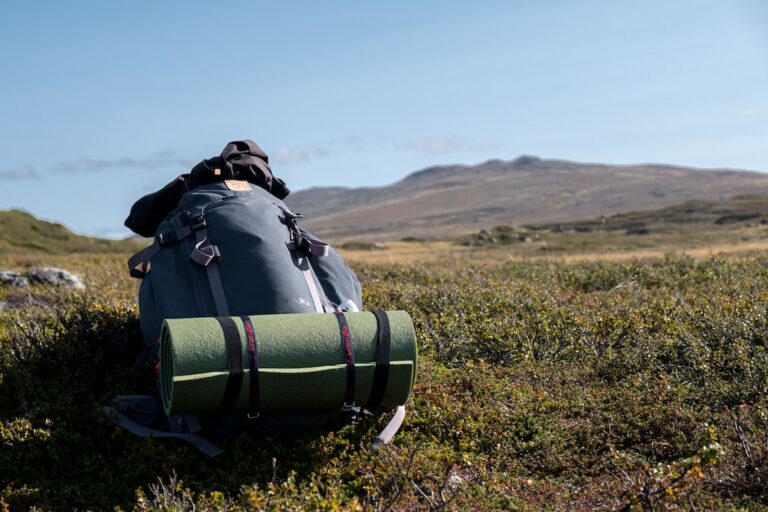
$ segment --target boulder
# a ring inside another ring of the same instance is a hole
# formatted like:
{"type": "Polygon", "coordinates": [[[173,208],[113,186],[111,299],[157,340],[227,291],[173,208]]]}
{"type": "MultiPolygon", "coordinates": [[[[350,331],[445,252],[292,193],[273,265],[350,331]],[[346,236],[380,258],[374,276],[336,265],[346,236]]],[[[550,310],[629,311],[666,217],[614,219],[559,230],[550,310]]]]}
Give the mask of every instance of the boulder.
{"type": "Polygon", "coordinates": [[[5,311],[9,311],[23,309],[28,309],[31,307],[49,308],[54,304],[49,297],[29,294],[17,294],[15,295],[11,295],[0,301],[0,312],[5,311]]]}
{"type": "Polygon", "coordinates": [[[24,287],[28,286],[28,279],[17,272],[9,271],[0,271],[0,283],[16,287],[24,287]]]}
{"type": "Polygon", "coordinates": [[[33,268],[28,273],[30,281],[48,285],[59,286],[77,290],[85,289],[85,286],[80,277],[62,269],[56,268],[33,268]]]}

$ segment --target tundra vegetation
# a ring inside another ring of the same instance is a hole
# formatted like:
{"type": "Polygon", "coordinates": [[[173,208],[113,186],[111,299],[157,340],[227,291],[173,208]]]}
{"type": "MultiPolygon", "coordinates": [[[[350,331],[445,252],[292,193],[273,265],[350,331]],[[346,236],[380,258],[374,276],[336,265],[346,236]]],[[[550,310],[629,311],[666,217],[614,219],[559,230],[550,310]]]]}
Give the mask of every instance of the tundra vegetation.
{"type": "Polygon", "coordinates": [[[19,271],[42,264],[66,268],[85,277],[86,292],[55,290],[33,283],[24,290],[0,284],[0,439],[0,510],[39,509],[205,510],[316,509],[649,510],[768,509],[768,259],[763,252],[701,259],[671,253],[662,258],[580,261],[537,259],[474,263],[448,259],[439,264],[366,264],[355,258],[354,267],[364,285],[366,308],[403,309],[411,314],[416,325],[420,354],[419,375],[406,423],[392,444],[373,454],[368,447],[387,418],[367,419],[339,431],[261,437],[247,434],[220,443],[227,453],[209,460],[183,442],[140,439],[108,423],[97,407],[119,394],[152,392],[152,363],[139,357],[142,347],[135,301],[136,285],[125,274],[122,255],[89,253],[56,255],[17,251],[0,255],[0,268],[19,271]]]}

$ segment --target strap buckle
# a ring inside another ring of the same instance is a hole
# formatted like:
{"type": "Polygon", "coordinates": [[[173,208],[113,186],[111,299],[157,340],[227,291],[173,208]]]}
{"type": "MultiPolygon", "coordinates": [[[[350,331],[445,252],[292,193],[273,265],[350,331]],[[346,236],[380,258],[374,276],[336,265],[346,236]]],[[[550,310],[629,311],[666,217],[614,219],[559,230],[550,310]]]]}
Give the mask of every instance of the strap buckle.
{"type": "Polygon", "coordinates": [[[248,413],[246,415],[247,419],[252,420],[261,418],[260,417],[260,413],[256,411],[255,415],[248,413]]]}
{"type": "Polygon", "coordinates": [[[193,252],[190,256],[191,260],[200,265],[206,267],[215,259],[221,258],[221,254],[217,246],[213,245],[202,246],[208,240],[204,239],[195,245],[193,252]]]}
{"type": "Polygon", "coordinates": [[[204,214],[199,214],[195,216],[190,218],[189,224],[192,231],[196,231],[200,229],[205,228],[207,224],[204,214]]]}
{"type": "Polygon", "coordinates": [[[341,409],[342,412],[355,412],[358,407],[354,402],[347,402],[345,401],[342,406],[341,409]]]}

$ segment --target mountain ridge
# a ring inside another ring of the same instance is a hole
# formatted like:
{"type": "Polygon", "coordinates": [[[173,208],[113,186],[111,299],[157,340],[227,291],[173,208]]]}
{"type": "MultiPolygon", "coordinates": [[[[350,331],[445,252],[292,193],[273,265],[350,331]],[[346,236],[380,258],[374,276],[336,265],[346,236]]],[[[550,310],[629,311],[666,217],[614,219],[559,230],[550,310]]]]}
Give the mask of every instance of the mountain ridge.
{"type": "Polygon", "coordinates": [[[304,225],[318,234],[334,240],[354,239],[384,241],[410,236],[439,238],[458,235],[492,225],[552,222],[658,208],[693,199],[719,199],[744,194],[768,192],[768,175],[753,171],[730,169],[703,169],[665,164],[613,164],[584,163],[522,155],[514,160],[493,159],[474,165],[449,165],[433,166],[418,170],[391,184],[378,187],[316,187],[294,193],[286,201],[291,208],[305,215],[304,225]]]}

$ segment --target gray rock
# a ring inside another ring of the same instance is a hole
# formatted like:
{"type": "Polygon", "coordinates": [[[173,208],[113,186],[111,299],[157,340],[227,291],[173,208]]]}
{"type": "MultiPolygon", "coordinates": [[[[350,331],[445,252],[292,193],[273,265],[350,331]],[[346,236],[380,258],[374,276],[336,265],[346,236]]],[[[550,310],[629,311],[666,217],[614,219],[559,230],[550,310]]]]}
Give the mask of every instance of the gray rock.
{"type": "Polygon", "coordinates": [[[448,488],[454,490],[465,486],[465,480],[460,475],[453,473],[448,479],[447,483],[448,488]]]}
{"type": "Polygon", "coordinates": [[[7,271],[0,271],[0,283],[17,287],[24,287],[28,286],[28,279],[17,272],[7,271]]]}
{"type": "Polygon", "coordinates": [[[56,268],[33,268],[27,273],[31,281],[54,286],[61,286],[73,289],[81,290],[86,288],[80,277],[62,269],[56,268]]]}
{"type": "Polygon", "coordinates": [[[3,300],[0,301],[0,311],[10,311],[22,309],[28,309],[32,307],[50,308],[53,304],[49,297],[27,294],[18,294],[16,295],[10,295],[3,300]]]}

